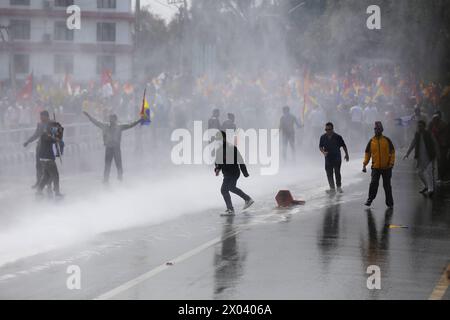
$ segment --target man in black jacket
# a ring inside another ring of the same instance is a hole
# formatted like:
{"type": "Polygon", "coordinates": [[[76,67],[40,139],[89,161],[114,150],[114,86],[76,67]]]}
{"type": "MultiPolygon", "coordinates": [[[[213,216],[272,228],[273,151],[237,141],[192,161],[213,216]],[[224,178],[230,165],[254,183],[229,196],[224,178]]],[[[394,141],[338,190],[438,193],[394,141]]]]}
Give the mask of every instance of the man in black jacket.
{"type": "Polygon", "coordinates": [[[225,201],[227,208],[225,215],[235,215],[231,199],[230,192],[231,192],[241,197],[245,202],[243,210],[245,210],[251,206],[254,202],[251,198],[240,189],[236,187],[237,181],[239,179],[241,170],[245,178],[249,176],[248,172],[241,155],[236,146],[233,145],[226,140],[226,133],[222,131],[215,137],[221,144],[216,153],[215,172],[217,177],[222,170],[224,178],[221,190],[222,195],[225,201]]]}
{"type": "Polygon", "coordinates": [[[55,144],[59,143],[61,138],[61,132],[59,129],[60,126],[54,122],[49,122],[43,132],[40,138],[39,157],[40,163],[42,170],[42,176],[39,182],[37,194],[42,196],[42,191],[47,184],[53,183],[55,196],[58,197],[64,196],[60,193],[59,174],[58,169],[55,160],[55,144]]]}
{"type": "Polygon", "coordinates": [[[433,164],[436,157],[436,143],[430,131],[426,130],[426,123],[422,120],[418,120],[417,131],[404,158],[406,160],[414,148],[415,150],[415,158],[417,162],[418,175],[424,185],[424,189],[419,192],[425,194],[431,197],[434,191],[434,176],[433,172],[434,168],[433,164]]]}
{"type": "Polygon", "coordinates": [[[325,127],[326,133],[320,137],[320,141],[319,146],[320,150],[325,158],[325,168],[330,188],[328,193],[334,193],[337,185],[338,192],[341,193],[343,192],[341,186],[342,185],[341,178],[341,147],[345,153],[345,159],[348,163],[349,157],[347,147],[342,137],[338,134],[334,132],[334,126],[332,122],[328,122],[325,127]],[[336,178],[336,186],[335,185],[333,172],[336,178]]]}
{"type": "Polygon", "coordinates": [[[40,139],[50,121],[50,117],[48,111],[42,111],[40,114],[40,121],[37,125],[37,127],[33,135],[25,142],[23,146],[26,147],[31,143],[37,140],[38,140],[38,142],[36,146],[36,157],[35,161],[36,169],[36,182],[34,186],[33,184],[33,188],[37,188],[39,185],[40,180],[42,176],[42,171],[41,162],[39,157],[40,147],[40,139]]]}

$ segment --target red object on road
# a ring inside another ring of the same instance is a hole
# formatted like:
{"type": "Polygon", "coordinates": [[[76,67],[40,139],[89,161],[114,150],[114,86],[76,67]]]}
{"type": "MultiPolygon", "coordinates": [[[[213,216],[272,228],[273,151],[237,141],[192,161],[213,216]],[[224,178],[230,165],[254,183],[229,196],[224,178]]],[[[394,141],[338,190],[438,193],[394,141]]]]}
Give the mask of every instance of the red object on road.
{"type": "Polygon", "coordinates": [[[304,205],[306,201],[300,200],[294,200],[290,191],[288,190],[280,190],[277,194],[275,198],[279,207],[284,207],[282,208],[298,205],[304,205]]]}

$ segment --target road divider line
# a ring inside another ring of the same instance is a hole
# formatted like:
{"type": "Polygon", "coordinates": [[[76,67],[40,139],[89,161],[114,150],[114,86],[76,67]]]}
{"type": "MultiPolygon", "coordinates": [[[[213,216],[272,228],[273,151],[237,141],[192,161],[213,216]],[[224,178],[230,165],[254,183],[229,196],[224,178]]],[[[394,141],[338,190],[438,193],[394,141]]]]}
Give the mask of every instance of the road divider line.
{"type": "Polygon", "coordinates": [[[439,281],[431,294],[429,298],[429,300],[441,300],[445,294],[450,284],[450,263],[444,271],[439,281]]]}
{"type": "Polygon", "coordinates": [[[93,299],[96,300],[107,300],[112,298],[123,292],[124,292],[149,279],[162,272],[170,268],[173,268],[172,263],[175,267],[179,263],[180,263],[223,241],[231,237],[236,235],[242,231],[234,231],[223,237],[218,237],[203,244],[169,261],[172,264],[167,264],[167,262],[119,286],[93,299]]]}

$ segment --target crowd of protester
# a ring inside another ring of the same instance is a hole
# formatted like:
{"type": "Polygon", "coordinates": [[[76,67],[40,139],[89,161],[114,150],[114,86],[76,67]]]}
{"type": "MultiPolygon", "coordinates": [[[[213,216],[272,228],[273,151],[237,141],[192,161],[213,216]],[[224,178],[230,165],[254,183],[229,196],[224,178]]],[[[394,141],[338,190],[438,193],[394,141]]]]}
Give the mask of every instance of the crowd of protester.
{"type": "Polygon", "coordinates": [[[225,72],[220,75],[195,77],[163,73],[146,81],[120,83],[113,80],[114,75],[103,75],[100,81],[81,84],[71,81],[69,77],[58,83],[33,79],[32,92],[24,100],[6,88],[0,89],[0,130],[7,130],[33,127],[40,112],[46,110],[66,124],[87,121],[82,115],[83,111],[87,111],[100,120],[106,120],[109,114],[115,113],[121,122],[133,121],[139,113],[145,88],[147,99],[152,106],[153,126],[172,129],[191,126],[193,120],[207,120],[213,109],[220,109],[222,114],[233,113],[238,128],[276,128],[284,106],[289,106],[292,113],[303,125],[302,143],[323,133],[323,124],[332,120],[340,133],[355,141],[365,141],[371,133],[374,120],[382,121],[397,146],[406,147],[414,130],[414,120],[418,117],[430,122],[435,112],[441,112],[443,121],[447,119],[448,113],[445,108],[445,102],[449,95],[449,88],[437,83],[425,83],[411,74],[403,72],[395,65],[369,66],[353,65],[343,74],[320,74],[304,68],[293,71],[291,75],[283,75],[270,70],[264,70],[257,74],[247,74],[235,71],[225,72]]]}

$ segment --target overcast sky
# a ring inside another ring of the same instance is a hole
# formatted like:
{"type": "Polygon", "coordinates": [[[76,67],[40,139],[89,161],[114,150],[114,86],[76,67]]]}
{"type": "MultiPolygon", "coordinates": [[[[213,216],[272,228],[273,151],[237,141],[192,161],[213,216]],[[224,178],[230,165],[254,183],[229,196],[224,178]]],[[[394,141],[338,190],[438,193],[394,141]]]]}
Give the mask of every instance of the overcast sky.
{"type": "MultiPolygon", "coordinates": [[[[141,0],[141,6],[151,5],[150,6],[150,11],[160,16],[166,20],[166,21],[170,21],[178,11],[178,10],[175,6],[167,4],[168,0],[141,0]]],[[[134,6],[134,0],[133,2],[133,8],[134,6]]]]}

